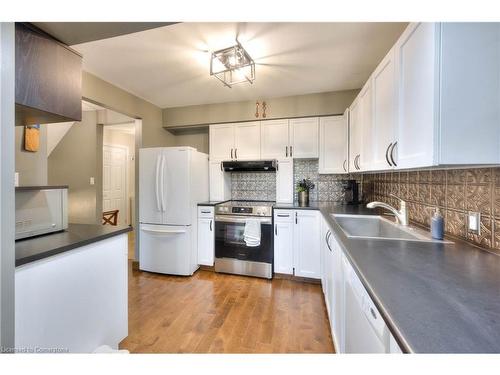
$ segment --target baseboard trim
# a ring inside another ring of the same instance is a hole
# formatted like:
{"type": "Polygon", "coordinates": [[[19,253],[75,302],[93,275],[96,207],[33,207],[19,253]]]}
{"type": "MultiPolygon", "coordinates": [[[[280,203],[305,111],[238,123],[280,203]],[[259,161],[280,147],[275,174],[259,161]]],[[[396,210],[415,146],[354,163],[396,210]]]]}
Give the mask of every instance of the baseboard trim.
{"type": "Polygon", "coordinates": [[[290,280],[299,282],[316,284],[320,284],[322,280],[310,278],[305,277],[301,277],[293,275],[277,273],[273,273],[273,278],[278,279],[290,280]]]}
{"type": "Polygon", "coordinates": [[[213,266],[200,265],[199,268],[201,270],[215,272],[215,267],[213,266]]]}

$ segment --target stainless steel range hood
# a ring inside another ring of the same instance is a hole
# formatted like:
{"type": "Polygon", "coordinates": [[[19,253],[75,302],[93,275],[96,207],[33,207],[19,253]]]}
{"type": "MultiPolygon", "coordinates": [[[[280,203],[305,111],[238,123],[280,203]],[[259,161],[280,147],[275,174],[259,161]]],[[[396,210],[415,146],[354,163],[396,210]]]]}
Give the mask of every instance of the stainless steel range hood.
{"type": "Polygon", "coordinates": [[[228,161],[222,162],[222,166],[224,171],[229,172],[263,172],[276,171],[277,164],[276,160],[262,160],[258,161],[228,161]]]}

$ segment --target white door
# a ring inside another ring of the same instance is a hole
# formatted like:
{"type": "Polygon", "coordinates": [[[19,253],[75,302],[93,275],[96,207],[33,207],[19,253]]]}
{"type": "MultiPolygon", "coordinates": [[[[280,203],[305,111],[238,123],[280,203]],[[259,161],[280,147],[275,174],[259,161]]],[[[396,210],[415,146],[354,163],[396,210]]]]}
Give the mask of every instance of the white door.
{"type": "Polygon", "coordinates": [[[274,272],[284,274],[293,274],[293,231],[294,227],[293,220],[293,211],[289,210],[274,210],[274,217],[275,226],[274,231],[274,272]]]}
{"type": "Polygon", "coordinates": [[[294,231],[294,257],[295,275],[298,276],[319,279],[321,278],[320,243],[320,215],[318,211],[306,210],[296,210],[294,220],[295,220],[294,231]]]}
{"type": "Polygon", "coordinates": [[[139,219],[140,223],[163,224],[163,212],[160,200],[160,176],[162,149],[160,148],[144,148],[139,150],[139,219]]]}
{"type": "Polygon", "coordinates": [[[290,156],[294,158],[318,158],[319,154],[319,119],[315,117],[308,118],[290,119],[289,121],[290,127],[292,148],[290,151],[290,156]]]}
{"type": "Polygon", "coordinates": [[[191,185],[190,150],[185,148],[164,149],[162,168],[160,172],[160,198],[164,213],[164,224],[171,225],[191,225],[193,220],[192,216],[191,197],[191,185]]]}
{"type": "Polygon", "coordinates": [[[358,96],[353,102],[349,110],[350,115],[349,122],[349,172],[356,172],[358,169],[358,160],[360,156],[361,150],[361,141],[362,135],[360,109],[359,100],[358,96]]]}
{"type": "Polygon", "coordinates": [[[280,120],[275,120],[261,121],[261,155],[262,159],[281,159],[288,158],[290,154],[289,125],[289,119],[282,119],[280,120]]]}
{"type": "Polygon", "coordinates": [[[277,161],[278,164],[276,174],[276,203],[293,203],[294,197],[293,167],[293,160],[289,158],[290,159],[282,159],[277,161]]]}
{"type": "Polygon", "coordinates": [[[259,121],[239,123],[234,125],[234,158],[238,160],[260,160],[261,138],[261,129],[259,121]]]}
{"type": "Polygon", "coordinates": [[[214,218],[198,218],[198,264],[203,265],[210,266],[214,265],[214,218]]]}
{"type": "Polygon", "coordinates": [[[209,146],[210,160],[230,160],[234,159],[234,124],[222,124],[218,125],[211,125],[209,128],[209,146]]]}
{"type": "Polygon", "coordinates": [[[107,145],[103,145],[103,211],[119,210],[118,217],[118,223],[122,225],[128,225],[127,203],[128,201],[127,192],[127,181],[128,153],[126,148],[107,145]]]}
{"type": "Polygon", "coordinates": [[[437,25],[433,23],[416,23],[410,25],[404,32],[396,44],[396,57],[398,62],[397,75],[399,101],[398,132],[398,143],[394,152],[397,159],[398,168],[406,168],[430,166],[434,164],[436,157],[434,150],[435,138],[436,88],[436,66],[437,62],[435,43],[437,36],[437,25]]]}
{"type": "Polygon", "coordinates": [[[394,167],[393,158],[393,149],[396,141],[397,99],[396,68],[394,48],[392,48],[375,70],[372,77],[373,105],[372,137],[371,140],[373,147],[373,154],[372,169],[377,170],[389,169],[394,167]]]}
{"type": "Polygon", "coordinates": [[[329,117],[320,117],[320,133],[319,140],[320,144],[319,157],[319,174],[340,174],[348,172],[347,166],[348,134],[347,121],[346,116],[329,116],[329,117]]]}
{"type": "Polygon", "coordinates": [[[225,173],[222,169],[222,161],[210,161],[209,166],[209,176],[210,190],[209,192],[211,201],[224,201],[230,199],[231,192],[230,179],[230,173],[225,173]]]}

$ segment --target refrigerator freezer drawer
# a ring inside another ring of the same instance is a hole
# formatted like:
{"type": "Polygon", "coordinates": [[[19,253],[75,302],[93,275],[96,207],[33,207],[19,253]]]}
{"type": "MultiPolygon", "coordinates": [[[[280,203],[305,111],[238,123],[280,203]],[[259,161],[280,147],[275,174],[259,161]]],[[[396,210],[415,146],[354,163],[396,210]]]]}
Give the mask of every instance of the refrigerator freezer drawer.
{"type": "Polygon", "coordinates": [[[174,226],[162,225],[140,224],[140,245],[139,268],[145,271],[176,275],[184,275],[188,276],[193,274],[193,270],[191,264],[192,230],[191,226],[174,226]]]}

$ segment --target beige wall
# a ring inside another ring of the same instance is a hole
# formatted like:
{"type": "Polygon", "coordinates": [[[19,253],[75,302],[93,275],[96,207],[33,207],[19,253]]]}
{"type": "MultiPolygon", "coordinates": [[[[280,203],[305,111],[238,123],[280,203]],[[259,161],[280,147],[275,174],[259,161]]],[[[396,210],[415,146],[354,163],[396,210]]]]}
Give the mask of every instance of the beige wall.
{"type": "Polygon", "coordinates": [[[87,72],[83,72],[82,81],[82,98],[102,104],[108,108],[127,115],[134,118],[142,118],[142,147],[170,146],[175,145],[174,136],[167,131],[162,126],[162,110],[154,105],[111,84],[87,72]]]}
{"type": "MultiPolygon", "coordinates": [[[[323,115],[342,114],[345,110],[353,101],[359,90],[342,91],[321,93],[277,98],[265,99],[267,104],[266,119],[310,116],[323,115]]],[[[244,121],[255,120],[256,105],[254,100],[248,101],[180,107],[166,108],[163,111],[163,123],[165,127],[195,125],[228,122],[244,121]]]]}
{"type": "Polygon", "coordinates": [[[47,185],[47,130],[45,125],[40,125],[40,149],[36,152],[24,151],[24,126],[15,126],[15,169],[19,174],[19,186],[40,185],[47,185]]]}
{"type": "Polygon", "coordinates": [[[209,150],[209,143],[208,130],[202,130],[204,131],[190,132],[185,134],[175,135],[175,146],[188,146],[196,148],[199,151],[208,154],[209,150]]]}
{"type": "Polygon", "coordinates": [[[97,124],[97,116],[96,111],[85,111],[82,115],[82,122],[76,122],[51,153],[48,159],[48,183],[52,185],[69,185],[68,196],[68,218],[70,223],[101,224],[102,208],[102,183],[101,179],[102,173],[102,126],[97,124]],[[95,185],[90,184],[90,177],[95,178],[95,185]]]}

